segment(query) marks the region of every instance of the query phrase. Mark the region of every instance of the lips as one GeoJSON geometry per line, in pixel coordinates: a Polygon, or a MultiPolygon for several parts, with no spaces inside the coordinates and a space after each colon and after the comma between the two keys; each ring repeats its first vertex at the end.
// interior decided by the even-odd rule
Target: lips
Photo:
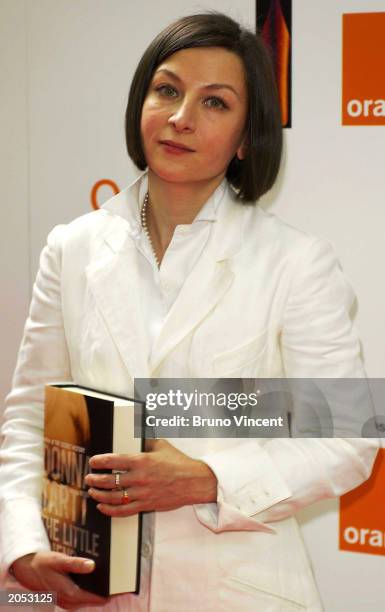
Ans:
{"type": "Polygon", "coordinates": [[[177,150],[183,151],[194,152],[194,150],[180,143],[174,141],[168,140],[161,140],[160,143],[169,147],[171,147],[177,150]]]}

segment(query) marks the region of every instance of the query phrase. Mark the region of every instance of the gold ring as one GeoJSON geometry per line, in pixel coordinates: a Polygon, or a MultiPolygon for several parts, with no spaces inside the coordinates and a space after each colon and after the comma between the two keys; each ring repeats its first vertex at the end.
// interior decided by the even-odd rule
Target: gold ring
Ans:
{"type": "Polygon", "coordinates": [[[128,504],[130,500],[129,501],[128,491],[127,489],[123,489],[122,493],[121,502],[123,504],[128,504]]]}

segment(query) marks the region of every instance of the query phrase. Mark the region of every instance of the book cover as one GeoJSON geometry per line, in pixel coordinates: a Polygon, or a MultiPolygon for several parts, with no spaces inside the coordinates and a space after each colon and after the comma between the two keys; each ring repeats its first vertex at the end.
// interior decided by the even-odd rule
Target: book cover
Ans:
{"type": "Polygon", "coordinates": [[[45,397],[44,454],[44,474],[42,504],[42,514],[52,549],[66,554],[90,558],[95,562],[95,570],[89,574],[72,574],[71,576],[80,587],[103,596],[124,592],[138,592],[140,573],[140,549],[141,519],[140,514],[128,517],[111,518],[97,510],[95,501],[88,495],[84,477],[90,472],[89,460],[94,454],[119,453],[137,454],[143,450],[143,440],[134,436],[135,405],[141,404],[136,400],[109,395],[70,384],[46,385],[45,397]]]}

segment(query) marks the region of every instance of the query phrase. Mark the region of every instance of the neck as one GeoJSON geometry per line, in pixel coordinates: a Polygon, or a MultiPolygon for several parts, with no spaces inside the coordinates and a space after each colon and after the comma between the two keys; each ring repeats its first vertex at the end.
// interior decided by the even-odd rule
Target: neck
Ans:
{"type": "Polygon", "coordinates": [[[220,175],[209,181],[186,183],[174,183],[163,181],[149,169],[148,176],[148,184],[149,202],[147,210],[147,224],[155,251],[160,261],[170,242],[176,226],[183,224],[191,224],[204,204],[209,198],[224,178],[224,175],[220,175]]]}

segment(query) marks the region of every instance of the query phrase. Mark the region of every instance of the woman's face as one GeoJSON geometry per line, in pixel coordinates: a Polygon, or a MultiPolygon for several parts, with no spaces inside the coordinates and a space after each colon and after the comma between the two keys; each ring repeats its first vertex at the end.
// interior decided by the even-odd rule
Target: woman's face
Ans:
{"type": "Polygon", "coordinates": [[[242,61],[236,54],[221,47],[186,48],[173,54],[156,68],[143,105],[141,120],[141,130],[144,152],[149,169],[164,180],[171,182],[209,182],[225,175],[228,165],[236,152],[240,158],[244,157],[244,137],[248,103],[244,69],[242,61]]]}

